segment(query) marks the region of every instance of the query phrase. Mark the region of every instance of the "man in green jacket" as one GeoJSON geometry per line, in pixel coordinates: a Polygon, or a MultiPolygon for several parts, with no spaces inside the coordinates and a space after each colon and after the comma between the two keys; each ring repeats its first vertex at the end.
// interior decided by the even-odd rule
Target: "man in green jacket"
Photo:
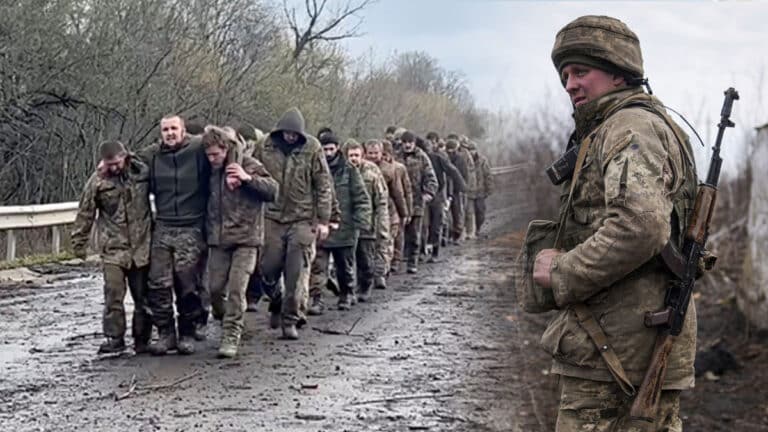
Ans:
{"type": "Polygon", "coordinates": [[[321,142],[330,171],[333,177],[335,194],[341,218],[338,229],[332,231],[328,238],[318,244],[317,253],[313,263],[310,281],[310,302],[309,315],[321,315],[324,310],[322,291],[328,283],[329,271],[329,259],[332,254],[340,291],[338,305],[339,310],[349,310],[356,283],[355,251],[360,231],[369,229],[371,210],[371,203],[361,174],[346,158],[340,150],[338,138],[332,133],[321,134],[321,142]]]}
{"type": "Polygon", "coordinates": [[[146,352],[151,334],[151,321],[145,306],[151,230],[151,216],[149,198],[149,172],[147,166],[127,152],[123,144],[117,141],[108,141],[100,144],[101,169],[91,175],[81,194],[79,207],[71,237],[74,252],[77,257],[84,258],[93,223],[97,223],[104,277],[104,299],[103,330],[106,340],[99,348],[99,353],[115,353],[125,349],[124,335],[126,331],[124,303],[127,279],[134,305],[132,324],[132,334],[134,341],[134,349],[137,354],[146,352]]]}
{"type": "Polygon", "coordinates": [[[278,191],[277,183],[258,160],[242,154],[241,144],[233,129],[208,126],[202,137],[203,146],[212,168],[209,187],[210,193],[207,208],[206,229],[209,252],[207,267],[213,317],[222,320],[222,336],[219,351],[219,356],[232,358],[236,355],[244,324],[244,314],[246,307],[245,295],[250,276],[255,270],[263,240],[263,203],[274,201],[278,191]]]}
{"type": "MultiPolygon", "coordinates": [[[[561,397],[556,431],[639,431],[630,422],[628,412],[635,392],[648,368],[658,330],[644,326],[644,313],[661,309],[672,275],[658,256],[667,242],[680,245],[693,205],[697,181],[692,151],[687,138],[666,112],[660,100],[642,91],[643,65],[639,39],[621,20],[604,16],[582,16],[558,31],[551,57],[574,108],[575,130],[572,142],[585,152],[580,172],[561,186],[566,197],[572,192],[572,198],[562,203],[559,249],[545,249],[536,254],[532,277],[551,303],[547,306],[557,310],[542,338],[542,346],[554,357],[552,372],[561,376],[561,397]],[[593,343],[593,335],[608,339],[598,347],[593,343]]],[[[677,336],[670,355],[655,422],[649,430],[673,432],[683,430],[678,408],[680,392],[694,385],[694,359],[696,351],[696,312],[692,298],[681,335],[677,336]]]]}
{"type": "Polygon", "coordinates": [[[328,237],[333,197],[333,181],[320,143],[313,137],[305,132],[305,121],[298,109],[293,108],[285,113],[275,128],[256,148],[254,156],[279,183],[280,189],[277,200],[268,204],[265,213],[265,246],[261,266],[263,288],[272,299],[270,306],[271,317],[270,324],[274,329],[281,325],[284,339],[298,339],[296,324],[304,318],[302,308],[308,298],[310,271],[315,254],[315,240],[323,241],[328,237]],[[284,280],[284,293],[277,288],[281,275],[284,280]]]}

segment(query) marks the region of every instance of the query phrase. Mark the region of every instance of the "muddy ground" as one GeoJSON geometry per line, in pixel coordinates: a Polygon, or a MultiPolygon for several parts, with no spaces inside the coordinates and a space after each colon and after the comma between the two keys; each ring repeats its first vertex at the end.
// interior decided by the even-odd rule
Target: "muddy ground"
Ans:
{"type": "MultiPolygon", "coordinates": [[[[533,217],[531,204],[516,198],[525,194],[506,184],[507,192],[493,198],[487,237],[446,251],[441,263],[422,265],[417,276],[394,275],[386,292],[376,292],[372,302],[345,312],[332,311],[311,320],[298,341],[279,341],[279,331],[268,329],[266,308],[247,315],[247,330],[239,356],[232,361],[214,358],[220,329],[213,327],[195,355],[98,357],[94,352],[101,341],[101,281],[97,268],[55,265],[38,268],[52,273],[48,283],[0,285],[0,423],[3,431],[190,431],[411,431],[552,431],[556,412],[556,378],[548,374],[549,360],[536,346],[547,317],[520,314],[507,279],[526,221],[533,217]]],[[[700,339],[708,344],[725,339],[742,368],[723,372],[717,381],[698,378],[697,388],[684,396],[683,407],[687,430],[768,430],[768,383],[764,370],[767,359],[764,335],[745,334],[732,305],[714,294],[702,296],[700,339]]]]}

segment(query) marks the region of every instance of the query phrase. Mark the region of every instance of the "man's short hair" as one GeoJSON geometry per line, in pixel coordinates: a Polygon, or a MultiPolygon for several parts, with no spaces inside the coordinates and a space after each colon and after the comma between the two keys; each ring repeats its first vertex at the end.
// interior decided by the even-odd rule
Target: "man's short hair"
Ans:
{"type": "Polygon", "coordinates": [[[382,149],[383,153],[390,155],[394,155],[394,148],[392,142],[389,140],[382,140],[382,149]]]}
{"type": "Polygon", "coordinates": [[[378,146],[379,148],[383,148],[381,141],[377,139],[370,139],[365,142],[363,146],[366,151],[371,147],[378,146]]]}
{"type": "Polygon", "coordinates": [[[127,154],[126,148],[121,142],[116,140],[110,141],[105,141],[100,144],[99,149],[100,158],[104,160],[108,159],[112,159],[119,156],[127,154]]]}
{"type": "Polygon", "coordinates": [[[394,134],[397,129],[397,126],[391,125],[393,126],[388,126],[385,131],[385,134],[394,134]]]}
{"type": "Polygon", "coordinates": [[[239,141],[235,131],[230,127],[220,127],[212,125],[209,125],[205,127],[202,137],[202,143],[205,148],[216,146],[226,149],[230,149],[233,145],[237,145],[239,141]]]}
{"type": "Polygon", "coordinates": [[[400,140],[405,143],[406,142],[415,142],[416,138],[414,134],[410,131],[406,131],[400,136],[400,140]]]}
{"type": "Polygon", "coordinates": [[[255,128],[251,126],[247,125],[241,125],[236,128],[236,132],[245,139],[255,141],[258,139],[255,128]]]}
{"type": "Polygon", "coordinates": [[[352,138],[350,138],[345,142],[343,147],[345,155],[346,154],[350,151],[348,150],[357,149],[363,149],[363,146],[356,140],[352,138]]]}
{"type": "Polygon", "coordinates": [[[433,141],[438,141],[439,139],[440,138],[438,133],[434,131],[427,132],[426,139],[433,141]]]}
{"type": "Polygon", "coordinates": [[[319,129],[316,136],[318,140],[321,140],[323,136],[327,134],[331,134],[334,135],[334,131],[329,127],[326,126],[319,129]]]}
{"type": "Polygon", "coordinates": [[[199,135],[204,133],[204,123],[199,120],[191,120],[185,123],[185,128],[187,133],[193,135],[199,135]]]}

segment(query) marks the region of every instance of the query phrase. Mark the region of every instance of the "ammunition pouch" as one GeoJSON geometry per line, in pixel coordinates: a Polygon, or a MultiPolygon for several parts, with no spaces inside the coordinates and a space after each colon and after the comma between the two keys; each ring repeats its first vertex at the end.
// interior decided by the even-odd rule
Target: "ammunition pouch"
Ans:
{"type": "Polygon", "coordinates": [[[513,282],[519,307],[529,313],[543,313],[557,308],[551,288],[544,288],[534,282],[533,273],[536,256],[541,250],[554,247],[558,224],[552,221],[542,220],[533,220],[529,224],[521,250],[516,260],[513,282]]]}

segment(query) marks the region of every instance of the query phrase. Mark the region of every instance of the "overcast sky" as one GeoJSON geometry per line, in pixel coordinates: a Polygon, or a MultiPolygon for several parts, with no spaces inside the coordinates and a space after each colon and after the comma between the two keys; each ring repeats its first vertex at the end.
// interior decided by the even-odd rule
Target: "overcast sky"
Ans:
{"type": "Polygon", "coordinates": [[[550,59],[550,53],[556,32],[574,18],[586,14],[609,15],[623,20],[640,38],[646,74],[656,95],[667,105],[683,113],[696,127],[705,140],[709,131],[713,139],[725,88],[733,86],[742,94],[734,109],[734,118],[742,132],[728,130],[725,143],[734,150],[741,147],[735,141],[745,130],[768,122],[768,114],[760,85],[768,86],[768,70],[768,3],[741,1],[644,1],[622,2],[463,0],[379,0],[364,11],[363,36],[345,43],[352,54],[374,53],[382,59],[396,52],[422,50],[437,58],[445,68],[463,72],[478,104],[491,110],[534,107],[544,101],[561,106],[567,105],[568,101],[550,59]]]}

